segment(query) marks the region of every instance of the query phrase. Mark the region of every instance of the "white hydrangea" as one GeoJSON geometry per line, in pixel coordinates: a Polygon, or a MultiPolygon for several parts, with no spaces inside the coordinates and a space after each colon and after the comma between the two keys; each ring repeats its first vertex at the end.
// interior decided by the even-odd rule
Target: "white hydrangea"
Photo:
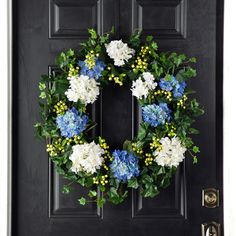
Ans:
{"type": "Polygon", "coordinates": [[[88,78],[90,77],[83,75],[79,75],[81,76],[74,76],[69,78],[70,86],[68,90],[65,93],[69,101],[77,102],[79,100],[86,105],[89,103],[94,103],[97,98],[97,97],[99,94],[99,83],[94,79],[88,78]]]}
{"type": "Polygon", "coordinates": [[[122,40],[115,40],[106,45],[106,51],[108,54],[110,58],[114,60],[114,65],[118,66],[122,66],[134,55],[135,51],[134,49],[128,47],[127,43],[123,43],[122,40]]]}
{"type": "Polygon", "coordinates": [[[71,172],[72,171],[76,173],[83,171],[89,174],[92,174],[96,172],[101,167],[103,160],[104,149],[103,149],[97,144],[93,141],[94,142],[75,145],[72,148],[73,151],[69,158],[72,162],[71,172]]]}
{"type": "Polygon", "coordinates": [[[132,95],[138,98],[139,99],[146,98],[150,90],[154,90],[156,88],[157,84],[153,75],[149,72],[144,72],[141,77],[140,76],[137,80],[133,81],[131,91],[132,91],[132,95]]]}
{"type": "Polygon", "coordinates": [[[186,152],[186,148],[182,145],[178,137],[174,137],[171,139],[167,137],[160,139],[160,141],[162,149],[160,150],[157,149],[153,154],[155,156],[155,160],[159,166],[166,166],[170,167],[175,166],[176,168],[179,164],[179,163],[183,161],[185,157],[184,154],[186,152]]]}

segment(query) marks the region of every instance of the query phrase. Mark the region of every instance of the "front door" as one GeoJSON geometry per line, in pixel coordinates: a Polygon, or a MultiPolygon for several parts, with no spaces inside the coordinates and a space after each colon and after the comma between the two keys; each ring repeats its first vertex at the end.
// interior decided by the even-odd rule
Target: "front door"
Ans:
{"type": "MultiPolygon", "coordinates": [[[[215,229],[219,230],[223,235],[222,168],[222,24],[223,1],[211,0],[91,0],[13,0],[14,55],[13,74],[13,189],[12,236],[124,236],[128,235],[137,236],[202,236],[202,224],[214,221],[216,225],[208,229],[208,235],[218,235],[215,229]],[[39,120],[38,95],[38,83],[41,74],[46,74],[54,67],[54,59],[60,51],[78,47],[80,43],[88,37],[87,28],[95,28],[100,34],[110,31],[113,25],[116,30],[116,38],[127,38],[137,29],[143,29],[143,35],[153,35],[158,44],[161,51],[171,51],[182,52],[190,57],[195,56],[197,60],[196,68],[198,72],[197,79],[192,79],[191,86],[197,93],[197,98],[204,107],[206,113],[197,121],[196,126],[202,133],[194,140],[201,148],[198,165],[192,165],[192,159],[187,158],[185,162],[179,169],[170,187],[163,191],[155,199],[143,199],[137,191],[133,191],[125,202],[117,206],[107,203],[101,210],[91,203],[85,206],[79,205],[76,200],[85,190],[79,187],[68,196],[61,193],[61,188],[65,182],[62,178],[58,176],[48,158],[45,148],[45,143],[36,139],[34,135],[34,124],[39,120]],[[213,188],[219,190],[219,205],[215,208],[208,208],[202,205],[202,189],[213,188]]],[[[97,106],[95,110],[95,116],[100,118],[99,132],[109,143],[112,148],[120,148],[125,139],[132,139],[132,135],[138,121],[137,113],[137,107],[133,106],[132,96],[128,87],[116,88],[106,86],[100,99],[101,106],[97,106]]]]}

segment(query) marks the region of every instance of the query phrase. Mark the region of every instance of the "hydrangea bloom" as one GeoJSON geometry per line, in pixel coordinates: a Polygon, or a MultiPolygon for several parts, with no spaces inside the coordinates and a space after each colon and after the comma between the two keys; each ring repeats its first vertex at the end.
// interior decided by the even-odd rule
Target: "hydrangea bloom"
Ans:
{"type": "Polygon", "coordinates": [[[57,125],[60,130],[62,136],[70,138],[76,135],[78,135],[85,130],[88,120],[88,116],[80,114],[76,108],[73,107],[73,108],[66,111],[65,114],[57,116],[56,121],[57,125]]]}
{"type": "Polygon", "coordinates": [[[181,98],[183,96],[185,88],[186,88],[186,82],[182,81],[184,82],[177,83],[173,91],[173,94],[175,98],[181,98]]]}
{"type": "Polygon", "coordinates": [[[154,90],[156,88],[157,84],[153,75],[149,72],[144,72],[142,75],[142,77],[139,77],[137,80],[133,81],[131,91],[132,91],[132,95],[138,98],[139,99],[146,98],[150,90],[154,90]]]}
{"type": "Polygon", "coordinates": [[[184,154],[186,152],[186,148],[182,145],[178,137],[174,137],[171,139],[167,137],[165,137],[160,140],[160,141],[162,149],[154,151],[153,155],[155,156],[155,160],[158,165],[162,166],[166,166],[170,167],[175,166],[176,168],[179,164],[179,163],[183,161],[185,157],[184,154]]]}
{"type": "Polygon", "coordinates": [[[104,70],[105,66],[106,66],[104,62],[98,59],[95,59],[95,65],[94,67],[90,69],[87,65],[85,61],[78,61],[78,65],[80,66],[80,75],[85,75],[89,77],[89,78],[93,78],[97,80],[102,76],[102,71],[104,70]]]}
{"type": "Polygon", "coordinates": [[[115,40],[106,45],[106,52],[107,52],[109,57],[114,60],[114,65],[118,66],[122,66],[134,55],[135,51],[135,50],[128,47],[127,43],[123,43],[122,40],[115,40]]]}
{"type": "Polygon", "coordinates": [[[97,144],[93,141],[94,142],[75,145],[72,148],[72,153],[69,158],[72,162],[71,172],[72,171],[76,173],[83,171],[89,174],[92,174],[96,172],[101,167],[103,160],[104,149],[103,149],[97,144]]]}
{"type": "Polygon", "coordinates": [[[97,98],[97,97],[99,94],[99,84],[95,79],[91,79],[87,76],[83,75],[81,75],[77,77],[70,77],[69,82],[70,82],[70,86],[68,90],[65,93],[69,101],[77,102],[79,100],[86,105],[89,103],[93,103],[97,98]]]}
{"type": "Polygon", "coordinates": [[[161,78],[159,84],[159,85],[162,90],[169,91],[173,91],[173,94],[175,98],[181,98],[183,96],[186,85],[186,82],[181,82],[177,81],[177,79],[173,76],[171,76],[171,78],[167,80],[166,78],[161,78]]]}
{"type": "Polygon", "coordinates": [[[115,150],[112,155],[113,155],[113,159],[114,158],[110,166],[111,170],[113,173],[114,177],[118,179],[120,181],[126,182],[133,177],[134,177],[138,176],[140,171],[139,170],[138,161],[137,157],[133,154],[131,153],[127,153],[127,151],[123,150],[115,150]]]}
{"type": "Polygon", "coordinates": [[[159,103],[159,105],[155,104],[147,105],[142,108],[142,112],[143,120],[148,123],[153,127],[156,127],[161,124],[165,124],[165,122],[170,120],[170,115],[171,111],[168,107],[166,103],[159,103]]]}

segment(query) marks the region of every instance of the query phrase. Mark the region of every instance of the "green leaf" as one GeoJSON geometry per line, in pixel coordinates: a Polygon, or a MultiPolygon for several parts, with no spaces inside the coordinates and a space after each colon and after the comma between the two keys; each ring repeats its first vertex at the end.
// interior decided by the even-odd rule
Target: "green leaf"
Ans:
{"type": "Polygon", "coordinates": [[[64,185],[62,189],[62,193],[65,194],[69,194],[71,190],[71,187],[67,185],[64,185]]]}
{"type": "Polygon", "coordinates": [[[45,83],[40,82],[39,84],[39,88],[41,91],[45,89],[46,89],[46,87],[45,83]]]}
{"type": "Polygon", "coordinates": [[[92,198],[97,196],[97,191],[94,190],[90,190],[88,196],[92,198]]]}
{"type": "Polygon", "coordinates": [[[137,189],[139,186],[138,182],[136,178],[130,178],[132,179],[128,180],[128,187],[132,188],[137,189]]]}
{"type": "Polygon", "coordinates": [[[194,57],[193,57],[189,59],[190,62],[195,63],[196,63],[197,59],[194,57]]]}
{"type": "Polygon", "coordinates": [[[98,199],[97,204],[97,205],[99,208],[103,207],[104,203],[105,205],[106,199],[102,197],[98,199]]]}
{"type": "Polygon", "coordinates": [[[83,197],[82,197],[79,199],[78,200],[81,205],[85,205],[86,203],[86,199],[83,197]]]}
{"type": "Polygon", "coordinates": [[[46,94],[43,90],[43,92],[41,92],[39,97],[42,99],[45,99],[46,98],[46,94]]]}
{"type": "Polygon", "coordinates": [[[146,41],[149,42],[151,42],[153,40],[153,36],[150,35],[146,37],[146,41]]]}
{"type": "Polygon", "coordinates": [[[196,146],[195,145],[192,149],[194,153],[199,153],[200,152],[199,147],[196,146]]]}
{"type": "Polygon", "coordinates": [[[193,164],[197,164],[198,163],[198,159],[195,155],[193,158],[193,164]]]}
{"type": "Polygon", "coordinates": [[[92,39],[97,39],[97,34],[95,30],[93,29],[88,29],[88,31],[92,39]]]}

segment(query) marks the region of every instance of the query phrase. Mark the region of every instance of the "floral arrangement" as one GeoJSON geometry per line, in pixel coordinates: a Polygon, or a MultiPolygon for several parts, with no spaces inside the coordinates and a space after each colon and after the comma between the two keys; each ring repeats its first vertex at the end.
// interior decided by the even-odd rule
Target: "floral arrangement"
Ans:
{"type": "Polygon", "coordinates": [[[196,117],[204,113],[196,99],[190,99],[191,90],[187,89],[187,83],[189,79],[196,76],[196,71],[190,65],[196,62],[196,58],[188,58],[183,54],[159,52],[158,47],[152,36],[147,36],[145,40],[141,41],[141,32],[135,32],[126,43],[121,40],[110,40],[111,32],[100,36],[91,28],[89,32],[90,36],[88,40],[82,43],[79,51],[69,50],[60,54],[56,61],[61,71],[43,76],[39,84],[40,94],[41,122],[35,125],[39,137],[47,138],[47,151],[58,172],[71,182],[63,187],[63,193],[69,194],[73,182],[89,188],[88,196],[80,196],[79,203],[83,205],[90,201],[95,201],[100,208],[107,201],[116,204],[122,203],[127,196],[129,188],[134,189],[140,188],[141,194],[145,197],[156,197],[162,188],[166,188],[170,183],[171,179],[177,168],[186,156],[193,157],[193,163],[197,162],[196,154],[200,151],[191,138],[191,134],[197,134],[198,130],[192,127],[196,117]],[[101,89],[109,83],[113,83],[118,85],[129,84],[132,94],[138,101],[142,109],[142,120],[136,137],[132,140],[126,140],[123,145],[123,150],[116,150],[110,151],[109,147],[105,140],[101,137],[92,138],[89,131],[94,128],[96,124],[86,112],[87,105],[92,104],[97,100],[101,89]]]}

